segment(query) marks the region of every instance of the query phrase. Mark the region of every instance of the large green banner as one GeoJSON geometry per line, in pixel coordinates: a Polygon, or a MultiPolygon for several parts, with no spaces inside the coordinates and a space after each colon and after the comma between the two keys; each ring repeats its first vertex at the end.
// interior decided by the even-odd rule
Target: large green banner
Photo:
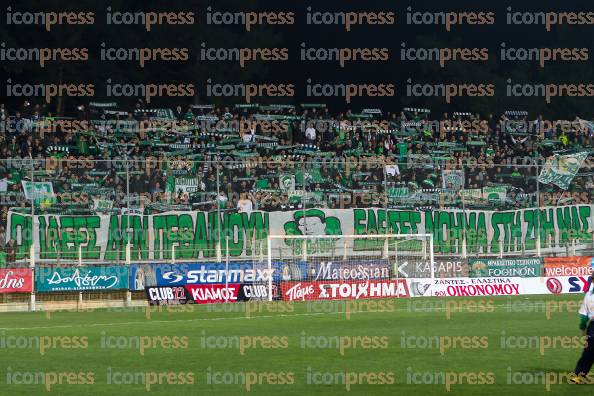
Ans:
{"type": "Polygon", "coordinates": [[[15,239],[17,249],[17,259],[28,257],[32,242],[36,256],[39,260],[76,259],[81,253],[83,259],[104,260],[126,260],[126,247],[129,243],[131,260],[159,260],[172,258],[173,253],[178,259],[213,258],[220,254],[224,255],[228,252],[231,257],[245,257],[253,254],[266,255],[265,245],[269,228],[269,213],[260,212],[242,213],[223,213],[213,212],[168,212],[157,215],[94,215],[88,216],[44,215],[34,216],[34,222],[30,216],[9,211],[7,239],[15,239]]]}
{"type": "MultiPolygon", "coordinates": [[[[267,235],[338,235],[401,234],[429,233],[433,235],[435,253],[443,255],[461,254],[464,246],[468,254],[496,254],[503,253],[520,254],[536,251],[538,239],[542,253],[565,252],[567,248],[574,248],[578,251],[592,248],[594,226],[593,205],[575,205],[569,206],[507,211],[452,210],[419,211],[409,210],[363,209],[312,209],[287,212],[264,212],[256,211],[248,213],[208,212],[168,212],[156,215],[92,215],[88,216],[44,215],[32,216],[9,211],[7,240],[14,239],[17,250],[17,260],[28,257],[32,243],[38,260],[77,259],[80,250],[83,259],[106,260],[125,260],[126,244],[130,245],[131,260],[160,260],[173,258],[188,259],[214,258],[218,256],[236,258],[263,257],[267,255],[267,235]]],[[[364,254],[370,250],[382,250],[382,244],[371,244],[355,239],[352,255],[364,254]]],[[[326,247],[309,244],[316,254],[331,254],[326,247]]],[[[286,240],[285,247],[298,249],[299,245],[286,240]]]]}

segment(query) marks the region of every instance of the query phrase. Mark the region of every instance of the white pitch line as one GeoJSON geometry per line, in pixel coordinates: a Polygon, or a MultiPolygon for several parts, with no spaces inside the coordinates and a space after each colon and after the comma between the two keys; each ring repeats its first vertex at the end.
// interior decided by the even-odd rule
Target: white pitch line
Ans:
{"type": "MultiPolygon", "coordinates": [[[[55,329],[64,328],[96,327],[111,326],[116,326],[145,325],[153,323],[165,324],[174,323],[208,321],[235,320],[252,320],[260,318],[265,319],[269,318],[286,317],[316,316],[319,315],[346,315],[345,311],[339,312],[316,312],[288,314],[266,315],[257,315],[248,317],[244,316],[230,317],[198,318],[190,319],[158,320],[146,319],[142,321],[126,322],[98,323],[71,325],[41,326],[31,327],[0,327],[0,330],[6,331],[17,330],[55,329]]],[[[430,313],[438,311],[445,311],[446,307],[433,307],[420,312],[423,313],[430,313]]],[[[369,314],[383,314],[387,311],[378,312],[364,311],[351,311],[349,315],[366,313],[369,314]]],[[[477,313],[486,313],[484,312],[468,312],[455,310],[452,314],[477,313]]],[[[509,304],[493,305],[494,308],[508,307],[509,304]]],[[[412,312],[405,309],[395,310],[389,312],[412,312]]],[[[532,312],[523,312],[527,314],[532,312]]]]}
{"type": "Polygon", "coordinates": [[[41,326],[33,327],[19,327],[21,328],[13,327],[0,327],[0,330],[24,330],[47,329],[67,328],[90,327],[129,325],[143,324],[144,325],[152,323],[174,323],[185,322],[208,321],[231,320],[238,320],[245,319],[250,320],[258,318],[292,317],[297,316],[331,315],[336,314],[343,314],[346,312],[321,312],[319,313],[305,313],[289,314],[267,315],[262,315],[247,317],[245,316],[229,317],[202,318],[167,320],[158,320],[146,319],[142,321],[127,322],[97,323],[74,325],[41,326]]]}

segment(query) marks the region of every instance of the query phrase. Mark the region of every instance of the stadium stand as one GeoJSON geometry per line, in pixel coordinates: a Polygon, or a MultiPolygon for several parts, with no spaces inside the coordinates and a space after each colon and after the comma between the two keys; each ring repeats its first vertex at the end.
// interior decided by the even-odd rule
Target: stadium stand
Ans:
{"type": "Polygon", "coordinates": [[[509,111],[499,116],[458,112],[434,117],[428,109],[407,108],[400,112],[383,112],[378,109],[364,109],[360,112],[334,113],[324,104],[268,105],[247,104],[224,107],[200,105],[170,109],[149,108],[139,101],[133,109],[120,109],[116,103],[91,103],[80,106],[68,116],[57,117],[43,106],[26,102],[20,108],[9,109],[0,103],[1,130],[0,167],[1,224],[0,241],[3,262],[14,262],[14,248],[7,242],[5,226],[8,210],[39,214],[141,213],[152,214],[173,210],[283,211],[314,207],[323,208],[380,207],[393,208],[449,208],[501,210],[593,202],[594,180],[591,166],[594,131],[591,122],[579,119],[565,122],[547,121],[541,116],[532,119],[524,111],[509,111]],[[558,166],[561,156],[584,164],[570,171],[569,186],[546,172],[558,166]],[[24,188],[29,181],[45,182],[52,194],[39,194],[37,199],[26,199],[24,188]]]}

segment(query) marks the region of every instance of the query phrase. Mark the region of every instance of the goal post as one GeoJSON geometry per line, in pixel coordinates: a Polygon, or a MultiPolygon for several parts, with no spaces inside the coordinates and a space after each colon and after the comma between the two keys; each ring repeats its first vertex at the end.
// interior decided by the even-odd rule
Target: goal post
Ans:
{"type": "Polygon", "coordinates": [[[431,278],[435,278],[433,243],[432,234],[375,234],[373,235],[269,235],[267,239],[267,264],[274,276],[268,279],[269,297],[271,301],[275,286],[280,297],[284,299],[283,290],[296,285],[312,285],[320,282],[325,283],[331,288],[337,285],[382,281],[389,281],[418,276],[412,269],[420,263],[431,268],[429,272],[431,278]]]}

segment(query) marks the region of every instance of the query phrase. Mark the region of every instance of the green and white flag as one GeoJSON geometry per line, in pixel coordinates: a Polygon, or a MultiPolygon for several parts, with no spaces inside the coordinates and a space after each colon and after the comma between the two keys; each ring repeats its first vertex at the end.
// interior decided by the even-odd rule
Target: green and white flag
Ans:
{"type": "Polygon", "coordinates": [[[507,193],[507,187],[505,186],[493,186],[491,187],[484,187],[483,190],[483,198],[489,201],[501,201],[499,202],[505,201],[507,193]]]}
{"type": "Polygon", "coordinates": [[[203,183],[199,179],[195,178],[175,178],[175,193],[187,193],[189,194],[197,192],[204,189],[203,183]]]}
{"type": "Polygon", "coordinates": [[[569,187],[573,179],[588,156],[589,152],[585,151],[576,153],[563,155],[556,154],[552,157],[548,158],[543,169],[538,178],[538,182],[545,184],[554,184],[565,190],[569,187]]]}
{"type": "Polygon", "coordinates": [[[113,201],[109,200],[102,199],[98,199],[94,198],[93,200],[94,204],[94,210],[97,211],[108,211],[112,209],[113,205],[113,201]]]}
{"type": "Polygon", "coordinates": [[[408,187],[398,187],[394,188],[389,188],[388,191],[388,197],[391,198],[395,199],[402,198],[408,198],[410,194],[409,195],[409,191],[408,187]]]}
{"type": "Polygon", "coordinates": [[[458,190],[462,189],[464,186],[464,170],[442,170],[442,188],[448,188],[448,185],[451,183],[453,189],[458,190]]]}
{"type": "Polygon", "coordinates": [[[37,182],[21,181],[26,200],[32,200],[36,201],[38,200],[42,200],[46,198],[55,198],[52,182],[37,182]]]}
{"type": "Polygon", "coordinates": [[[288,193],[289,195],[293,193],[295,190],[295,175],[291,174],[284,174],[279,177],[279,183],[280,189],[284,192],[288,193]]]}
{"type": "Polygon", "coordinates": [[[460,189],[460,194],[463,200],[467,203],[473,203],[478,202],[481,200],[482,196],[482,190],[480,189],[462,189],[461,191],[460,189]]]}
{"type": "Polygon", "coordinates": [[[55,194],[54,194],[52,182],[37,182],[21,181],[24,193],[26,199],[31,201],[33,205],[42,209],[50,208],[53,204],[57,202],[55,194]]]}
{"type": "Polygon", "coordinates": [[[323,183],[327,180],[322,177],[320,167],[313,167],[310,169],[302,170],[298,170],[295,172],[296,184],[302,186],[304,183],[308,184],[312,184],[323,183]]]}

